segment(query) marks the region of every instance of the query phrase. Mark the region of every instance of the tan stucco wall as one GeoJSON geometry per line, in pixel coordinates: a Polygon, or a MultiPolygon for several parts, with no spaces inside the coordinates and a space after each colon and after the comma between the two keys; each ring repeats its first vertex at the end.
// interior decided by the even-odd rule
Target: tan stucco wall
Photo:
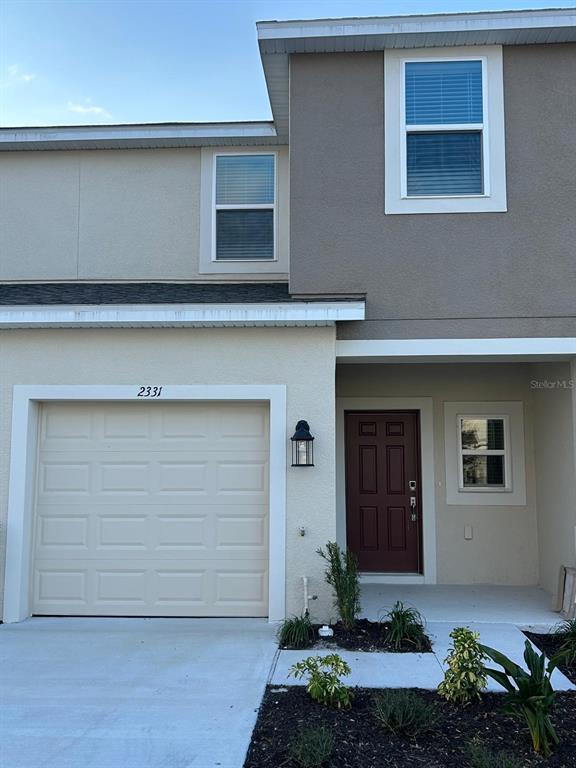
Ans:
{"type": "Polygon", "coordinates": [[[315,468],[300,470],[289,467],[289,444],[287,440],[287,613],[300,613],[302,606],[302,575],[309,575],[311,591],[320,596],[313,610],[319,616],[328,613],[331,600],[328,588],[324,583],[322,562],[314,550],[335,537],[335,475],[334,328],[305,328],[231,329],[84,330],[0,331],[0,472],[1,578],[3,583],[12,400],[12,385],[17,384],[135,384],[156,382],[163,384],[287,384],[287,427],[290,434],[298,418],[307,418],[315,436],[315,468]],[[302,538],[297,531],[303,524],[308,534],[302,538]]]}
{"type": "Polygon", "coordinates": [[[437,577],[439,583],[450,584],[478,583],[524,585],[537,584],[539,579],[534,456],[531,425],[533,417],[530,399],[529,366],[521,364],[434,364],[388,365],[371,364],[367,365],[340,365],[337,369],[337,397],[433,397],[436,526],[437,544],[437,577]],[[495,401],[499,400],[524,401],[524,415],[527,506],[496,506],[448,505],[446,501],[446,466],[444,444],[444,402],[463,401],[495,401]],[[473,526],[473,540],[464,540],[465,525],[473,526]]]}
{"type": "Polygon", "coordinates": [[[531,366],[531,385],[534,407],[534,440],[536,463],[536,479],[541,583],[549,592],[556,593],[560,565],[576,566],[576,479],[574,471],[574,423],[573,402],[574,394],[570,384],[574,385],[569,363],[545,363],[531,366]]]}
{"type": "MultiPolygon", "coordinates": [[[[168,150],[116,150],[3,153],[0,159],[0,280],[20,281],[53,280],[203,280],[269,280],[283,277],[278,271],[272,277],[265,265],[255,265],[253,272],[199,275],[201,184],[201,149],[191,148],[168,150]]],[[[278,237],[282,239],[282,249],[287,250],[287,203],[279,207],[278,237]]],[[[288,180],[284,171],[278,182],[283,193],[278,198],[287,201],[288,180]]],[[[287,148],[278,148],[279,157],[287,156],[287,148]]]]}

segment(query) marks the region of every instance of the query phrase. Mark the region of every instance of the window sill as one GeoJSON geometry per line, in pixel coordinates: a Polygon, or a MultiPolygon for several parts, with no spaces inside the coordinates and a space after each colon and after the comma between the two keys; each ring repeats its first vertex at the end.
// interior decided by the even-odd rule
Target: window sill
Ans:
{"type": "Polygon", "coordinates": [[[278,261],[278,259],[275,258],[271,259],[212,259],[212,264],[276,264],[278,261]]]}
{"type": "Polygon", "coordinates": [[[443,214],[466,213],[507,213],[507,206],[505,197],[477,195],[469,196],[449,196],[389,198],[385,200],[385,214],[443,214]]]}

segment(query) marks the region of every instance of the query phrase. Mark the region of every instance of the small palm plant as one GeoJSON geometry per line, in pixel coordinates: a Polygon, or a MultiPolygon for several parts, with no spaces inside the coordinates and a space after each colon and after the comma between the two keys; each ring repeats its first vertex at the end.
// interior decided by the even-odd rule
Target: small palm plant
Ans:
{"type": "Polygon", "coordinates": [[[334,589],[334,604],[337,609],[342,623],[347,630],[351,630],[355,627],[356,618],[360,612],[360,589],[357,560],[351,550],[341,551],[337,543],[328,541],[325,553],[321,548],[316,551],[327,563],[325,575],[325,580],[334,589]]]}
{"type": "Polygon", "coordinates": [[[502,671],[485,667],[486,674],[504,687],[507,692],[505,703],[505,710],[514,716],[524,718],[530,732],[534,750],[542,753],[544,757],[549,756],[553,746],[558,745],[559,740],[550,718],[551,711],[554,705],[555,695],[550,678],[557,665],[557,660],[553,659],[547,663],[545,653],[537,654],[528,639],[525,644],[524,658],[528,672],[501,653],[489,646],[479,645],[482,652],[502,667],[502,671]]]}

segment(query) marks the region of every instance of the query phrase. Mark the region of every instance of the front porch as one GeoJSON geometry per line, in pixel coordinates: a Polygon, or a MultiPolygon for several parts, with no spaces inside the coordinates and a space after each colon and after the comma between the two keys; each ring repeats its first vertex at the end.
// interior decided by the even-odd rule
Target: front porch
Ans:
{"type": "Polygon", "coordinates": [[[375,621],[380,619],[397,600],[418,609],[427,623],[447,623],[453,627],[471,624],[505,624],[523,628],[535,628],[541,631],[548,630],[558,623],[560,616],[551,609],[551,595],[538,586],[513,587],[502,585],[396,585],[363,583],[361,590],[362,617],[375,621]]]}
{"type": "Polygon", "coordinates": [[[339,345],[336,385],[337,461],[337,540],[357,553],[360,565],[365,616],[373,618],[398,599],[417,607],[427,620],[456,623],[501,622],[522,626],[551,627],[560,617],[552,611],[561,565],[576,566],[576,361],[540,355],[466,358],[462,354],[437,360],[366,355],[371,343],[385,351],[385,342],[357,342],[364,355],[340,354],[349,347],[339,345]]]}

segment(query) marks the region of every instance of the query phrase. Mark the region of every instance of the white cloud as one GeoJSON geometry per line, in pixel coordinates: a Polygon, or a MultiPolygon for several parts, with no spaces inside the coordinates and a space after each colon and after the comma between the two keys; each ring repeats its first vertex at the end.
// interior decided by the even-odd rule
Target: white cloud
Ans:
{"type": "Polygon", "coordinates": [[[30,82],[36,78],[36,73],[28,72],[22,72],[18,65],[9,65],[6,70],[9,81],[14,82],[18,81],[27,83],[30,82]]]}
{"type": "Polygon", "coordinates": [[[108,118],[112,116],[105,108],[92,104],[91,99],[85,99],[83,103],[75,103],[71,101],[68,102],[68,111],[78,114],[85,115],[93,115],[108,118]]]}

